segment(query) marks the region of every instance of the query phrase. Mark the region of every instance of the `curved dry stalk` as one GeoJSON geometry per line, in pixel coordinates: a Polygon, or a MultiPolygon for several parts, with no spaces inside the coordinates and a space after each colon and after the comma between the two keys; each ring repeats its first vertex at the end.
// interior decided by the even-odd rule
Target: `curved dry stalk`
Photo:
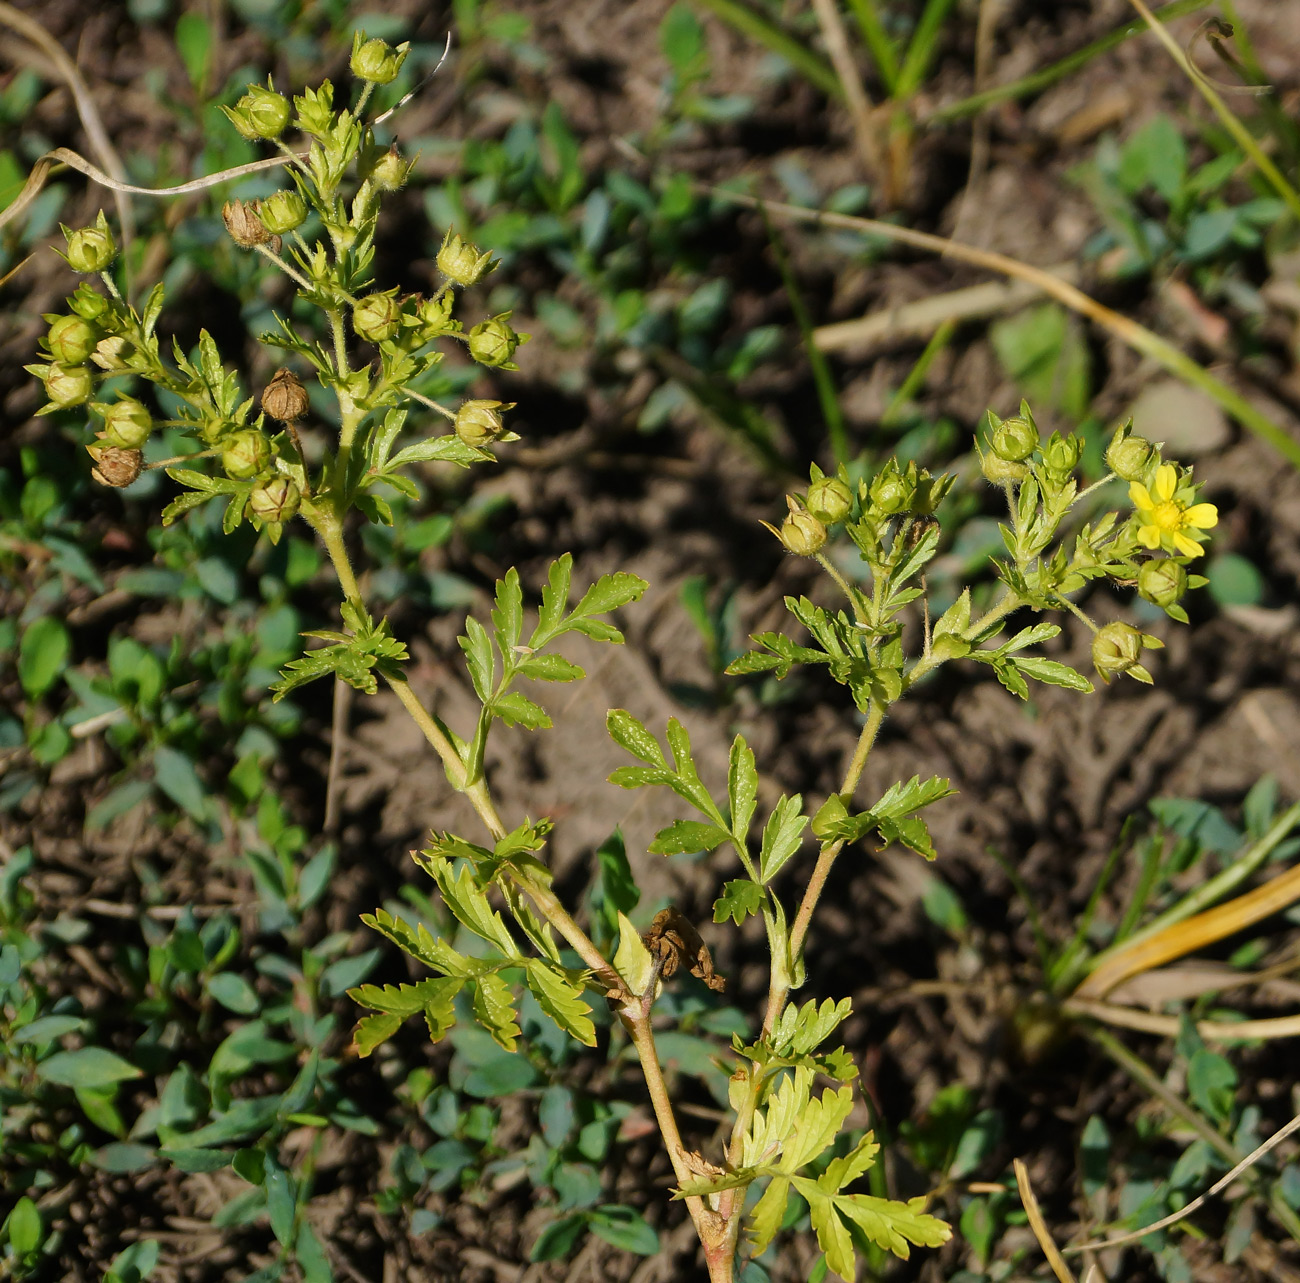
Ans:
{"type": "MultiPolygon", "coordinates": [[[[1201,389],[1240,423],[1300,470],[1300,441],[1296,441],[1239,394],[1168,341],[1138,323],[1109,308],[1048,271],[1025,264],[1006,255],[957,242],[949,238],[867,218],[789,205],[710,185],[701,185],[700,189],[715,198],[723,199],[788,219],[863,232],[971,264],[1030,283],[1065,306],[1100,325],[1139,353],[1150,357],[1175,376],[1201,389]]],[[[824,352],[852,345],[852,323],[834,326],[831,342],[826,341],[828,330],[814,330],[814,339],[824,352]]]]}
{"type": "Polygon", "coordinates": [[[170,187],[152,188],[137,186],[118,180],[70,149],[56,148],[38,158],[22,190],[12,203],[0,212],[0,229],[19,216],[42,190],[51,173],[61,165],[66,165],[96,182],[117,192],[157,197],[175,196],[202,190],[260,170],[281,166],[306,157],[307,153],[272,157],[238,166],[170,187]]]}
{"type": "Polygon", "coordinates": [[[1226,1188],[1238,1177],[1284,1140],[1300,1128],[1300,1113],[1292,1119],[1238,1163],[1231,1170],[1204,1193],[1178,1211],[1158,1221],[1134,1231],[1112,1238],[1094,1240],[1062,1249],[1065,1254],[1076,1254],[1086,1251],[1115,1247],[1137,1242],[1151,1234],[1169,1227],[1184,1219],[1205,1204],[1207,1200],[1226,1188]]]}
{"type": "Polygon", "coordinates": [[[18,33],[41,51],[70,90],[77,113],[92,148],[105,168],[121,186],[115,189],[115,203],[124,244],[129,245],[134,236],[134,222],[130,202],[126,198],[126,170],[107,133],[96,105],[78,69],[57,41],[34,19],[0,0],[0,22],[18,33]]]}
{"type": "Polygon", "coordinates": [[[1033,1233],[1048,1262],[1060,1283],[1076,1283],[1075,1278],[1052,1239],[1032,1189],[1026,1165],[1021,1158],[1016,1158],[1013,1163],[1018,1189],[1033,1233]]]}

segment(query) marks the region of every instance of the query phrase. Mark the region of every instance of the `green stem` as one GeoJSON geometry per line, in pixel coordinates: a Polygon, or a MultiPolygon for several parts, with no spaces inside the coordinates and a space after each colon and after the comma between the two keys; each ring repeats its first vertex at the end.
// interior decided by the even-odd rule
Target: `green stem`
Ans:
{"type": "MultiPolygon", "coordinates": [[[[1142,1059],[1128,1049],[1119,1039],[1103,1028],[1089,1024],[1083,1026],[1084,1032],[1110,1059],[1127,1073],[1140,1086],[1188,1126],[1232,1167],[1238,1165],[1244,1157],[1195,1110],[1170,1090],[1142,1059]]],[[[1274,1189],[1265,1190],[1263,1179],[1256,1173],[1250,1173],[1248,1177],[1256,1187],[1256,1195],[1265,1199],[1272,1214],[1293,1240],[1300,1239],[1300,1218],[1274,1189]]]]}
{"type": "Polygon", "coordinates": [[[819,552],[814,555],[817,561],[842,591],[852,607],[856,621],[860,624],[869,625],[869,620],[865,617],[862,606],[863,602],[862,594],[851,586],[843,575],[824,553],[819,552]]]}
{"type": "Polygon", "coordinates": [[[271,262],[278,268],[295,281],[301,290],[310,293],[314,288],[311,282],[290,265],[266,244],[259,244],[254,247],[256,251],[271,262]]]}
{"type": "Polygon", "coordinates": [[[1165,47],[1175,62],[1209,105],[1225,128],[1274,189],[1296,218],[1300,221],[1300,195],[1281,173],[1253,136],[1204,76],[1191,64],[1183,50],[1173,39],[1142,0],[1129,0],[1165,47]]]}
{"type": "Polygon", "coordinates": [[[898,75],[894,95],[895,99],[904,100],[911,97],[919,88],[932,61],[943,23],[955,0],[928,0],[919,20],[898,75]]]}
{"type": "Polygon", "coordinates": [[[830,65],[775,23],[737,0],[700,0],[701,4],[722,20],[748,36],[756,39],[771,51],[787,61],[812,84],[833,99],[842,100],[843,92],[838,78],[830,65]]]}

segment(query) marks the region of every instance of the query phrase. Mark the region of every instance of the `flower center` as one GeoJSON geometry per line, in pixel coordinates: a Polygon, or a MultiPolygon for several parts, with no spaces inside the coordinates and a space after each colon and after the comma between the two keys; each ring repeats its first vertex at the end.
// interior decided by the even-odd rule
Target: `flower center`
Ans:
{"type": "Polygon", "coordinates": [[[1183,522],[1183,509],[1175,500],[1167,500],[1157,503],[1153,511],[1153,523],[1163,532],[1175,532],[1182,528],[1183,522]]]}

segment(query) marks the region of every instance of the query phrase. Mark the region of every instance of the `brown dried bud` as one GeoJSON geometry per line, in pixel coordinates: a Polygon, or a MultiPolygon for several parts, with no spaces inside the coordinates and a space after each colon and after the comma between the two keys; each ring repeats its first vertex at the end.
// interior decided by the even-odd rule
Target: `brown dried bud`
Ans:
{"type": "Polygon", "coordinates": [[[278,237],[274,237],[260,218],[260,201],[254,200],[247,202],[237,199],[224,202],[222,209],[222,219],[230,236],[240,248],[251,249],[259,245],[275,243],[271,248],[278,249],[278,237]]]}
{"type": "Polygon", "coordinates": [[[309,396],[303,384],[291,370],[281,367],[275,374],[263,393],[261,404],[264,411],[270,418],[282,422],[294,422],[305,415],[309,407],[309,396]]]}
{"type": "Polygon", "coordinates": [[[96,465],[92,469],[92,477],[101,484],[115,488],[121,488],[131,485],[141,474],[144,464],[143,453],[137,449],[125,449],[97,444],[86,447],[96,465]]]}

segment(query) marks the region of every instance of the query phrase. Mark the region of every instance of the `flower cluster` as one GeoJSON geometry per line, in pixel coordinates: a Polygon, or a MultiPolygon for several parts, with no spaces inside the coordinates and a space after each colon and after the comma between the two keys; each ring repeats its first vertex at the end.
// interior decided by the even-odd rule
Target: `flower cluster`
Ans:
{"type": "Polygon", "coordinates": [[[246,397],[205,330],[195,353],[163,353],[154,331],[164,302],[160,285],[139,312],[125,301],[110,270],[118,249],[102,212],[92,226],[66,232],[68,265],[102,282],[79,285],[66,314],[47,316],[46,362],[28,367],[45,385],[46,413],[87,405],[98,425],[90,445],[96,479],[109,486],[128,486],[140,475],[155,428],[179,428],[198,443],[193,462],[216,460],[215,470],[171,466],[168,473],[186,490],[164,513],[164,522],[216,496],[226,499],[226,528],[250,521],[276,539],[284,522],[299,514],[318,530],[338,528],[346,511],[357,507],[369,520],[392,521],[388,503],[372,489],[381,483],[404,494],[417,492],[402,470],[408,463],[439,458],[462,464],[491,459],[490,445],[513,439],[502,419],[510,404],[478,396],[449,411],[424,398],[418,387],[445,355],[435,344],[459,341],[472,361],[489,369],[515,370],[514,354],[527,337],[513,330],[508,312],[465,326],[455,315],[461,291],[480,282],[495,265],[490,256],[449,230],[438,252],[430,297],[373,288],[369,271],[379,202],[406,181],[413,163],[377,144],[360,114],[369,96],[397,78],[408,51],[357,34],[350,68],[364,87],[355,109],[336,109],[329,81],[290,100],[269,84],[251,87],[225,114],[245,139],[276,142],[293,125],[310,140],[306,158],[289,156],[290,185],[262,200],[228,199],[220,213],[234,246],[261,255],[296,282],[299,297],[317,309],[320,335],[301,334],[291,321],[277,317],[279,330],[260,339],[285,355],[259,397],[246,397]],[[446,415],[450,431],[395,452],[394,446],[414,400],[446,415]],[[100,389],[125,381],[133,392],[141,379],[171,394],[180,403],[176,418],[158,424],[143,399],[103,396],[100,389]],[[338,404],[339,436],[329,447],[313,440],[308,375],[338,404]],[[348,356],[349,332],[369,347],[369,364],[353,365],[348,356]]]}

